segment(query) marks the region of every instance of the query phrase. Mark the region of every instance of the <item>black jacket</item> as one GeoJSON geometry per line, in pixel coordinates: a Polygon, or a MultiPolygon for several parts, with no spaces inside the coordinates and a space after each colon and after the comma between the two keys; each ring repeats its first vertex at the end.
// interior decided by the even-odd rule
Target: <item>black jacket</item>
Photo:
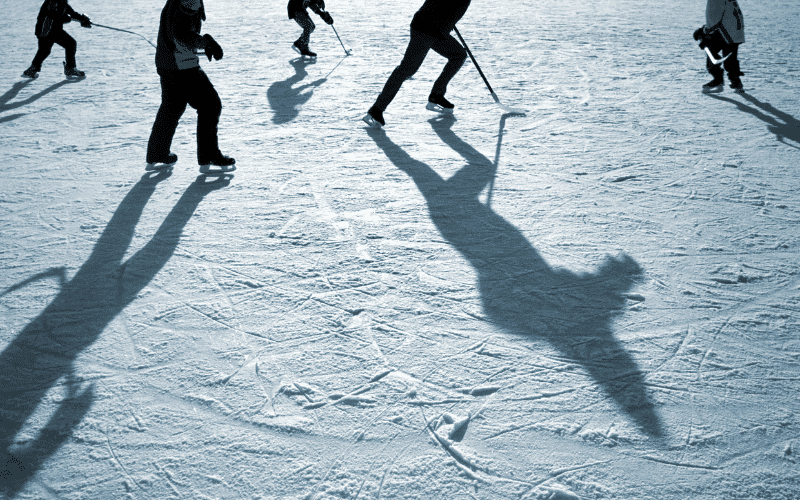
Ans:
{"type": "Polygon", "coordinates": [[[63,24],[69,23],[73,19],[79,19],[83,17],[72,9],[66,0],[45,0],[40,10],[37,20],[35,31],[36,36],[40,38],[45,38],[64,28],[63,24]]]}
{"type": "Polygon", "coordinates": [[[288,10],[288,15],[289,19],[294,19],[297,13],[304,11],[309,7],[318,15],[325,10],[324,0],[289,0],[287,8],[288,10]]]}
{"type": "Polygon", "coordinates": [[[193,10],[183,6],[181,0],[167,0],[166,4],[162,11],[157,41],[157,46],[155,59],[157,70],[181,70],[199,67],[199,59],[194,50],[205,47],[205,42],[200,35],[202,22],[206,19],[203,2],[199,0],[199,9],[193,10]]]}
{"type": "Polygon", "coordinates": [[[426,0],[422,6],[414,16],[411,24],[411,28],[417,31],[439,38],[443,38],[449,35],[457,23],[463,16],[466,12],[470,4],[470,0],[426,0]]]}

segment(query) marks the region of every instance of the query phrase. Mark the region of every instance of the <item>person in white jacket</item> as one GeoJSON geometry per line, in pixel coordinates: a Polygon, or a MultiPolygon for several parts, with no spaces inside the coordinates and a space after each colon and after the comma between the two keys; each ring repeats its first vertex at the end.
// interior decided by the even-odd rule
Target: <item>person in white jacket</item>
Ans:
{"type": "Polygon", "coordinates": [[[714,79],[703,86],[703,92],[722,92],[724,85],[723,75],[727,72],[731,88],[735,91],[740,93],[744,91],[740,76],[744,74],[740,69],[740,64],[738,58],[738,48],[740,44],[745,42],[744,23],[742,12],[736,0],[707,0],[706,11],[706,24],[694,32],[694,39],[700,41],[700,47],[709,49],[715,59],[720,57],[718,52],[722,51],[722,57],[727,57],[724,62],[724,70],[719,64],[715,64],[708,56],[706,60],[706,68],[714,79]]]}

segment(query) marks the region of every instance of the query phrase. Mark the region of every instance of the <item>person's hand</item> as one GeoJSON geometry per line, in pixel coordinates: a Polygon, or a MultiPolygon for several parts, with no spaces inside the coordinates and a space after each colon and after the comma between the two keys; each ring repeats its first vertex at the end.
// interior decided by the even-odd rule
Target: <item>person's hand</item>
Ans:
{"type": "Polygon", "coordinates": [[[215,41],[211,35],[206,34],[202,37],[205,42],[204,49],[209,61],[210,61],[212,57],[216,60],[222,59],[223,55],[223,50],[221,46],[215,41]]]}

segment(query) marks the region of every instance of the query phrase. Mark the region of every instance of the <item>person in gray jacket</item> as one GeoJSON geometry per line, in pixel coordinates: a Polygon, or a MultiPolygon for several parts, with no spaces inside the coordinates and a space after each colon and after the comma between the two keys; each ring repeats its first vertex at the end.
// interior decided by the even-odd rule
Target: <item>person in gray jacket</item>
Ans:
{"type": "Polygon", "coordinates": [[[694,39],[700,41],[700,47],[709,49],[715,59],[720,57],[718,52],[722,51],[722,57],[727,57],[724,62],[724,69],[718,64],[713,63],[709,57],[706,58],[706,68],[713,78],[710,82],[703,85],[703,91],[707,93],[714,92],[722,92],[724,85],[723,75],[726,70],[730,83],[730,87],[735,91],[740,93],[744,91],[740,77],[745,74],[741,71],[738,56],[738,48],[740,44],[745,42],[744,23],[742,12],[736,0],[707,0],[706,11],[706,24],[694,32],[694,39]]]}
{"type": "Polygon", "coordinates": [[[220,60],[223,56],[222,47],[208,34],[200,36],[202,22],[206,19],[203,0],[167,0],[161,15],[155,60],[162,90],[162,102],[157,114],[148,143],[147,154],[147,169],[151,170],[174,164],[178,156],[170,152],[171,143],[180,118],[188,105],[197,110],[197,158],[203,172],[207,171],[209,165],[220,167],[217,171],[233,171],[235,160],[222,154],[218,146],[218,124],[222,107],[221,100],[205,72],[200,68],[198,51],[203,49],[208,59],[220,60]]]}

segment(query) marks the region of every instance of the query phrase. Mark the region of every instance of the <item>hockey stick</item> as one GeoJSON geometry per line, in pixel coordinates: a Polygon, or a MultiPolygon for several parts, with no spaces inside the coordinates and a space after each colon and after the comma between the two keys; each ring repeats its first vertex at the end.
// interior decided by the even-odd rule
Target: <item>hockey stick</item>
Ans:
{"type": "Polygon", "coordinates": [[[347,49],[343,43],[341,38],[339,37],[338,33],[332,23],[331,25],[330,25],[336,35],[346,54],[347,55],[351,55],[352,49],[347,49]]]}
{"type": "Polygon", "coordinates": [[[128,30],[116,28],[99,24],[92,22],[91,25],[96,26],[112,30],[128,33],[138,36],[142,38],[146,41],[152,46],[157,49],[156,45],[155,45],[142,35],[128,30]]]}
{"type": "Polygon", "coordinates": [[[715,58],[708,47],[704,47],[704,49],[709,59],[713,64],[718,65],[722,64],[731,54],[730,53],[718,59],[715,58]]]}
{"type": "Polygon", "coordinates": [[[501,102],[496,94],[493,90],[488,81],[460,33],[455,26],[454,30],[469,56],[479,73],[491,94],[494,100],[498,105],[502,109],[508,113],[519,115],[525,115],[526,111],[519,108],[514,108],[506,105],[501,102]]]}

